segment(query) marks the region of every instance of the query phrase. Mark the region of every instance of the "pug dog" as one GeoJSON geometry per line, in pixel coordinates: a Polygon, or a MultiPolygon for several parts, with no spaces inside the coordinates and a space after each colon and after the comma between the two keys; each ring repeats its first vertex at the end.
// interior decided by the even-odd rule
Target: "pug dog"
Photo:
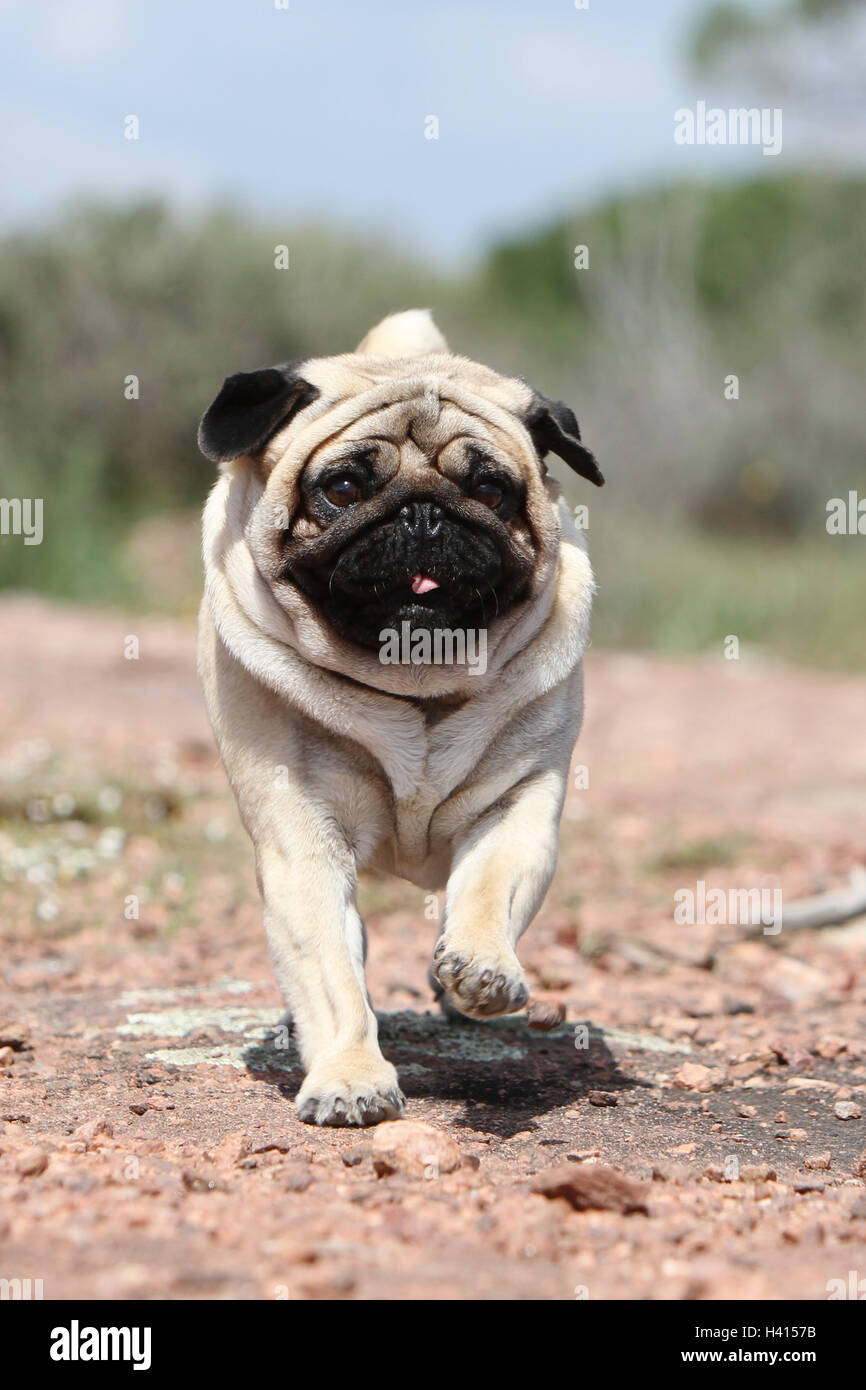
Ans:
{"type": "Polygon", "coordinates": [[[430,977],[445,1011],[482,1020],[521,1010],[528,1001],[527,982],[514,948],[547,893],[557,857],[558,827],[572,752],[582,719],[582,669],[594,584],[585,546],[544,460],[552,452],[593,485],[604,481],[571,410],[516,380],[451,352],[427,310],[391,314],[353,352],[230,375],[200,421],[199,448],[222,469],[204,510],[205,595],[200,618],[199,667],[216,740],[255,853],[270,953],[293,1022],[306,1075],[296,1101],[301,1120],[322,1125],[369,1125],[400,1116],[404,1103],[395,1069],[379,1049],[376,1018],[365,984],[366,935],[355,901],[359,869],[388,870],[430,893],[445,889],[430,977]]]}

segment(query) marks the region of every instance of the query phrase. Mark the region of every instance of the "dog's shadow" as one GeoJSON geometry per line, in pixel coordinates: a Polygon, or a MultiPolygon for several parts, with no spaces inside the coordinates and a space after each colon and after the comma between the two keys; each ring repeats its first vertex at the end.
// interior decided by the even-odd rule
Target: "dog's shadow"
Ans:
{"type": "MultiPolygon", "coordinates": [[[[621,1072],[602,1031],[587,1024],[567,1024],[545,1033],[529,1029],[525,1017],[512,1016],[485,1023],[449,1019],[439,1014],[402,1011],[378,1014],[379,1038],[384,1054],[396,1065],[406,1098],[464,1105],[463,1114],[453,1122],[468,1128],[505,1137],[536,1127],[545,1114],[586,1097],[590,1091],[616,1092],[640,1086],[642,1082],[621,1072]]],[[[292,1035],[284,1024],[269,1036],[246,1047],[241,1058],[257,1079],[276,1086],[284,1097],[294,1097],[304,1076],[292,1035]]]]}

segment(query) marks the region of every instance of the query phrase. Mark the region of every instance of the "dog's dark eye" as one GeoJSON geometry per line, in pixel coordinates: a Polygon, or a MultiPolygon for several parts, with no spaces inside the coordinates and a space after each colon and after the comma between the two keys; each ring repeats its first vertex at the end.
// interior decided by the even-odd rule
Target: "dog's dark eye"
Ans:
{"type": "Polygon", "coordinates": [[[474,499],[493,509],[497,508],[501,503],[505,494],[501,486],[491,481],[481,481],[474,486],[471,494],[474,499]]]}
{"type": "Polygon", "coordinates": [[[349,476],[339,476],[329,480],[324,489],[327,500],[337,507],[347,507],[359,501],[362,495],[361,488],[356,480],[349,476]]]}

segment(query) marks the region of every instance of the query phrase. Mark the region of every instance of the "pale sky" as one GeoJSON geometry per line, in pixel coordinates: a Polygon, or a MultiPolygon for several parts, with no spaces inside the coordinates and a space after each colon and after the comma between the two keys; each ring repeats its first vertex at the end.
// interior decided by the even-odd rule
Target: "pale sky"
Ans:
{"type": "Polygon", "coordinates": [[[0,103],[4,148],[2,220],[8,225],[41,217],[77,194],[125,199],[147,191],[192,208],[227,199],[250,214],[294,220],[325,217],[355,231],[386,231],[404,250],[448,261],[478,252],[492,236],[536,225],[555,212],[588,204],[603,194],[692,175],[727,178],[775,171],[797,157],[797,131],[786,128],[783,155],[772,161],[754,147],[715,149],[674,145],[673,112],[702,98],[755,104],[755,92],[721,92],[687,71],[682,61],[684,29],[707,0],[590,0],[586,11],[565,0],[287,0],[193,0],[45,0],[31,5],[0,0],[0,34],[7,67],[0,103]],[[134,113],[140,120],[140,140],[123,139],[123,118],[134,113]],[[425,140],[425,118],[438,117],[439,140],[425,140]]]}

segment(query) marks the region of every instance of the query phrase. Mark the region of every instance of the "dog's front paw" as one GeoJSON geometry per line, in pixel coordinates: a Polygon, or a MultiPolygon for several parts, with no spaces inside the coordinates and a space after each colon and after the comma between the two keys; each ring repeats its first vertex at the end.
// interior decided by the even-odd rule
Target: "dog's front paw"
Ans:
{"type": "Polygon", "coordinates": [[[395,1068],[383,1058],[356,1052],[345,1052],[312,1067],[299,1092],[296,1101],[299,1118],[306,1123],[335,1126],[366,1126],[400,1118],[406,1100],[400,1089],[395,1068]]]}
{"type": "Polygon", "coordinates": [[[443,935],[434,952],[432,972],[445,994],[445,999],[461,1013],[476,1018],[488,1018],[516,1012],[525,1007],[529,998],[529,990],[524,972],[514,952],[505,947],[495,956],[474,955],[470,949],[451,943],[443,935]]]}

